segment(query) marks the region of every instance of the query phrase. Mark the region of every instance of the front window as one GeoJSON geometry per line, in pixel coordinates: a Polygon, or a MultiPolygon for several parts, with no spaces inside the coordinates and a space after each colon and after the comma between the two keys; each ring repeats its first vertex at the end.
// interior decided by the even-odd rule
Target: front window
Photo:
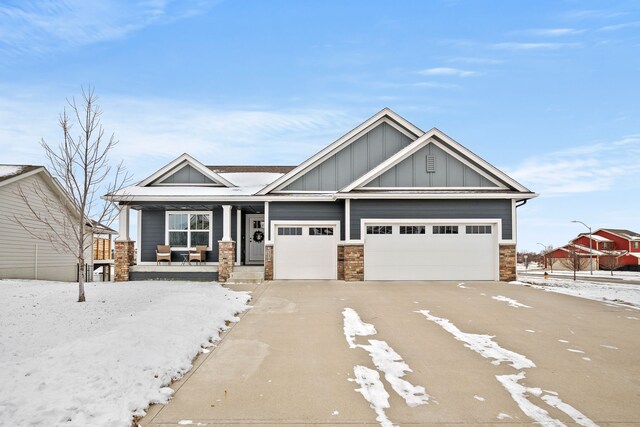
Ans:
{"type": "Polygon", "coordinates": [[[194,248],[198,245],[205,245],[210,248],[211,236],[211,213],[205,212],[182,213],[167,213],[167,226],[168,244],[174,248],[194,248]]]}
{"type": "Polygon", "coordinates": [[[636,242],[631,243],[633,244],[633,248],[636,249],[640,248],[640,242],[634,241],[636,242]]]}

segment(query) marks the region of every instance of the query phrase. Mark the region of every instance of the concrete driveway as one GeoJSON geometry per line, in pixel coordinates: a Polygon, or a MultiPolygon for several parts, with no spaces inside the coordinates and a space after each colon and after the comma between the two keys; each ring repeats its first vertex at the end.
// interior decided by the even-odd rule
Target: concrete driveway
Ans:
{"type": "Polygon", "coordinates": [[[254,289],[253,307],[224,337],[217,348],[198,360],[194,369],[173,387],[178,389],[169,405],[155,405],[140,425],[168,426],[191,421],[194,425],[361,424],[379,425],[387,419],[396,425],[529,423],[549,417],[570,425],[578,421],[582,424],[640,423],[640,311],[504,283],[468,282],[461,286],[456,282],[267,282],[254,289]],[[356,344],[368,344],[368,340],[385,341],[413,371],[401,377],[411,385],[425,387],[428,403],[412,407],[392,387],[365,347],[350,348],[345,337],[342,310],[352,308],[364,323],[374,325],[377,334],[355,337],[356,344]],[[379,407],[377,414],[354,383],[354,367],[360,365],[379,375],[381,382],[364,387],[385,407],[385,398],[374,392],[381,383],[388,396],[388,408],[379,407]],[[513,361],[518,355],[536,366],[524,367],[513,361]],[[513,307],[509,299],[529,307],[513,307]],[[417,310],[428,310],[428,318],[417,310]],[[474,334],[495,336],[482,338],[474,334]]]}

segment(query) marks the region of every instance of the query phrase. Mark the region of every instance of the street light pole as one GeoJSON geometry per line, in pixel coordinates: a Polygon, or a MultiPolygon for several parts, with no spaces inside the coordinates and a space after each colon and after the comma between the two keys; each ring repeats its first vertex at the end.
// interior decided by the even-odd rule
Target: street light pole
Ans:
{"type": "Polygon", "coordinates": [[[544,244],[540,243],[537,243],[537,244],[542,246],[543,248],[543,255],[544,267],[546,270],[547,265],[546,264],[546,252],[547,248],[544,244]]]}
{"type": "Polygon", "coordinates": [[[579,223],[585,226],[589,231],[589,240],[590,260],[590,274],[593,275],[593,259],[592,238],[592,228],[584,223],[584,222],[576,220],[573,220],[572,223],[579,223]]]}

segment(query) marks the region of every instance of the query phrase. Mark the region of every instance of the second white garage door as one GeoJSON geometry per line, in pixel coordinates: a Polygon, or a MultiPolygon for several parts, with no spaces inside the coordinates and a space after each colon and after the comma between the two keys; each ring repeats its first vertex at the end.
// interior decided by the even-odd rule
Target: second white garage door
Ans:
{"type": "Polygon", "coordinates": [[[290,225],[283,226],[279,225],[275,228],[274,251],[274,279],[330,279],[335,280],[337,276],[337,246],[339,235],[337,226],[317,225],[306,226],[290,225]]]}
{"type": "Polygon", "coordinates": [[[425,223],[401,224],[365,224],[365,280],[498,280],[498,248],[496,224],[466,224],[462,223],[434,224],[425,223]]]}

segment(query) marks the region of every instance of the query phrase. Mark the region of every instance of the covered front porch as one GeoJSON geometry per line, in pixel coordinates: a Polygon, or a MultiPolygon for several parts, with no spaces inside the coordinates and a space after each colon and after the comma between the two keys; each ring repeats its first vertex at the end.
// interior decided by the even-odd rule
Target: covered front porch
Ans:
{"type": "Polygon", "coordinates": [[[265,220],[268,215],[268,202],[236,202],[232,203],[218,202],[135,202],[127,203],[120,203],[119,235],[115,243],[115,281],[142,280],[216,280],[225,283],[239,266],[264,266],[264,243],[266,239],[265,220]],[[134,241],[130,228],[131,209],[137,212],[137,224],[134,241]],[[190,255],[197,247],[203,251],[202,262],[192,259],[190,255]],[[169,255],[164,257],[158,255],[158,250],[167,250],[169,255]]]}

